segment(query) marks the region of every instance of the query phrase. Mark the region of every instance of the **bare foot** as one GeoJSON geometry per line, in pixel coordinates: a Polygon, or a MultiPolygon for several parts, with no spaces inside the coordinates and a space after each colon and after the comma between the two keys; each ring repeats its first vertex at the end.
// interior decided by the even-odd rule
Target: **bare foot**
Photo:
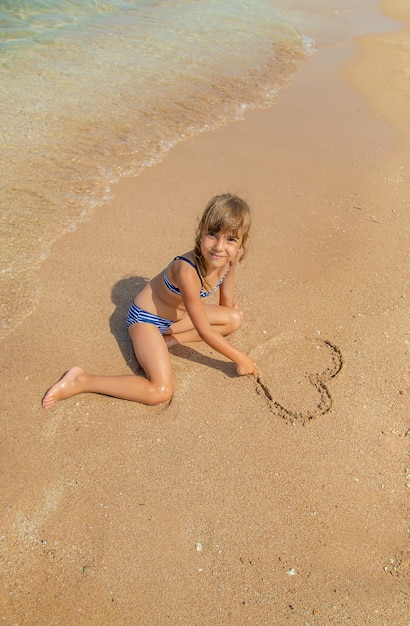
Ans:
{"type": "Polygon", "coordinates": [[[73,367],[64,374],[63,377],[48,390],[43,398],[42,403],[43,407],[47,409],[60,400],[71,397],[82,392],[82,386],[80,382],[81,377],[86,374],[80,367],[73,367]]]}

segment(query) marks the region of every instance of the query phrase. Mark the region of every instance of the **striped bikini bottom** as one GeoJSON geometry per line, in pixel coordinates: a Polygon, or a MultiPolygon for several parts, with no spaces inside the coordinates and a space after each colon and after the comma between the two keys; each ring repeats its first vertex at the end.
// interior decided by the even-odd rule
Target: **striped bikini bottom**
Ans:
{"type": "Polygon", "coordinates": [[[161,334],[165,334],[165,333],[174,322],[174,320],[170,320],[156,315],[148,312],[143,309],[132,303],[127,316],[126,324],[128,329],[132,324],[139,323],[149,323],[154,325],[160,330],[161,334]]]}

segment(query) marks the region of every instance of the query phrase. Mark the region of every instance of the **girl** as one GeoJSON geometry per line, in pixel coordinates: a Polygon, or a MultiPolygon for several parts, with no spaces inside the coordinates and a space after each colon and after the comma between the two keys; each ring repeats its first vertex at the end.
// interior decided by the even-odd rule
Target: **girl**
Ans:
{"type": "Polygon", "coordinates": [[[128,312],[127,324],[136,357],[147,377],[134,375],[114,376],[100,376],[87,373],[78,367],[72,368],[53,386],[48,390],[43,399],[43,406],[48,409],[58,401],[85,392],[92,392],[153,405],[168,401],[173,393],[173,379],[168,347],[202,340],[215,350],[233,361],[239,375],[251,374],[257,378],[256,367],[251,358],[228,342],[224,337],[239,328],[243,315],[234,302],[234,275],[237,264],[246,255],[250,223],[250,209],[244,201],[230,194],[213,197],[208,204],[198,225],[194,249],[172,260],[162,272],[152,279],[136,297],[128,312]],[[204,303],[203,299],[214,293],[219,287],[219,305],[204,303]]]}

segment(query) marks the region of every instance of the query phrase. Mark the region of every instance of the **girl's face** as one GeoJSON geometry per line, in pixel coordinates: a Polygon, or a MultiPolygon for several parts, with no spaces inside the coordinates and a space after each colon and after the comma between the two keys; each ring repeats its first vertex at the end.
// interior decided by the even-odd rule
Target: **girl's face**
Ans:
{"type": "Polygon", "coordinates": [[[223,267],[235,260],[241,248],[242,240],[242,236],[230,234],[229,232],[212,232],[204,230],[202,233],[201,242],[201,252],[209,268],[210,267],[223,267]]]}

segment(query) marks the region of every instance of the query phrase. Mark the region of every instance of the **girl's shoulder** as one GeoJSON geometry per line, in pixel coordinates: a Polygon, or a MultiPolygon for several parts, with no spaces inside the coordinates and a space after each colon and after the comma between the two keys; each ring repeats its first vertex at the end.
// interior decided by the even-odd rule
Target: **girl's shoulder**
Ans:
{"type": "Polygon", "coordinates": [[[163,272],[163,280],[167,288],[176,295],[180,296],[180,288],[181,282],[186,283],[187,279],[190,283],[195,274],[200,281],[200,275],[194,261],[193,250],[182,255],[178,255],[171,260],[165,268],[163,272]]]}
{"type": "Polygon", "coordinates": [[[179,276],[181,274],[185,276],[191,274],[193,269],[200,279],[201,278],[200,273],[198,268],[193,249],[180,255],[175,256],[170,262],[167,267],[170,267],[171,273],[179,276]]]}
{"type": "Polygon", "coordinates": [[[196,269],[196,265],[194,256],[193,251],[191,251],[181,255],[177,255],[171,262],[172,263],[175,261],[181,261],[183,264],[184,262],[196,269]]]}
{"type": "Polygon", "coordinates": [[[165,267],[164,271],[172,273],[179,273],[180,269],[190,266],[195,269],[196,269],[195,259],[193,251],[189,251],[185,253],[174,257],[169,261],[165,267]]]}

